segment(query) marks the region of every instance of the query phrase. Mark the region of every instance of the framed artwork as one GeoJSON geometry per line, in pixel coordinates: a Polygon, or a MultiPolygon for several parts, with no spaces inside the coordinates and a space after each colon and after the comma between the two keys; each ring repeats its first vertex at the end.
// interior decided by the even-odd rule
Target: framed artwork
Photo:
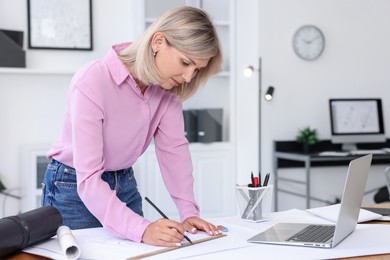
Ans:
{"type": "Polygon", "coordinates": [[[92,50],[92,0],[28,0],[28,47],[31,49],[51,49],[74,50],[92,50]]]}

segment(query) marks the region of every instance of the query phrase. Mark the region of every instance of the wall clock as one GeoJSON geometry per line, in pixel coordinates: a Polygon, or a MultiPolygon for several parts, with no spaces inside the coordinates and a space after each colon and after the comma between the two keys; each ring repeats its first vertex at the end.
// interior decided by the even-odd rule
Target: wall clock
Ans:
{"type": "Polygon", "coordinates": [[[299,28],[298,28],[293,37],[293,48],[296,54],[301,58],[305,60],[314,60],[321,56],[324,50],[325,44],[325,39],[323,34],[321,30],[317,27],[313,25],[305,25],[299,28]]]}

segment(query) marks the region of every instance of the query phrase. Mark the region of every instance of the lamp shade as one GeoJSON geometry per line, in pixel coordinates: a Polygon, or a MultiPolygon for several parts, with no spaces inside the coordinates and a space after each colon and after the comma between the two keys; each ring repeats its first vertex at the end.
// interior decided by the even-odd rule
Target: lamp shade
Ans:
{"type": "Polygon", "coordinates": [[[268,87],[267,91],[264,97],[266,99],[264,100],[270,101],[272,100],[274,91],[274,87],[273,86],[269,86],[271,87],[268,87]]]}

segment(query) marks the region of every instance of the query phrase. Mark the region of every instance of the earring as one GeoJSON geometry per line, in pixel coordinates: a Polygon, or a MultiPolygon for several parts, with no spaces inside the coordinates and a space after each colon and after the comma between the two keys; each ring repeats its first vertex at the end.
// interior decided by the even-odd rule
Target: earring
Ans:
{"type": "Polygon", "coordinates": [[[153,55],[155,57],[157,53],[158,52],[154,52],[153,55]]]}

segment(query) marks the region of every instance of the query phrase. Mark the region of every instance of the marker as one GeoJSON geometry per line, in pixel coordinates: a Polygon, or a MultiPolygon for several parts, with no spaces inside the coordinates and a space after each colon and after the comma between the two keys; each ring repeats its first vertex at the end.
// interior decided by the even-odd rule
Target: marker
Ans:
{"type": "Polygon", "coordinates": [[[258,177],[254,177],[253,186],[254,187],[259,187],[259,181],[258,177]]]}
{"type": "MultiPolygon", "coordinates": [[[[147,197],[145,197],[145,200],[153,206],[160,214],[163,218],[168,219],[169,219],[154,203],[147,197]]],[[[192,244],[193,244],[191,240],[185,235],[184,234],[184,238],[189,242],[192,244]]]]}

